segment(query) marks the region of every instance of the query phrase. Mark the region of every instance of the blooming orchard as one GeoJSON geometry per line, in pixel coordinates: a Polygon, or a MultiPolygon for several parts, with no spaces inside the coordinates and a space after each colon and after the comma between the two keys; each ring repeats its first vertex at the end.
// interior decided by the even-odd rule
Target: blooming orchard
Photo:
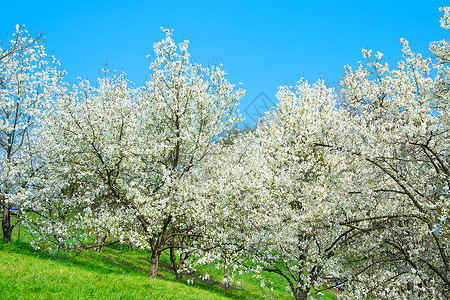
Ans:
{"type": "MultiPolygon", "coordinates": [[[[328,88],[321,80],[313,85],[301,79],[295,87],[280,87],[277,95],[278,105],[261,119],[253,131],[233,133],[232,128],[240,119],[236,108],[244,92],[227,81],[220,67],[205,68],[190,61],[187,40],[177,45],[173,40],[171,30],[164,30],[166,38],[154,44],[155,57],[150,66],[151,77],[143,87],[135,87],[127,81],[125,74],[102,77],[95,85],[83,80],[71,87],[61,82],[61,74],[46,56],[43,46],[19,26],[8,50],[0,49],[1,145],[2,150],[0,200],[3,212],[3,242],[11,241],[11,211],[16,209],[34,237],[33,245],[51,253],[66,250],[76,251],[116,241],[151,250],[149,276],[156,277],[161,253],[167,250],[177,278],[181,279],[184,272],[212,262],[224,267],[224,286],[229,287],[240,272],[253,272],[262,279],[267,272],[278,274],[286,283],[288,292],[298,299],[317,297],[322,290],[338,288],[350,299],[446,299],[450,298],[449,224],[450,186],[449,125],[450,47],[447,41],[433,42],[429,47],[436,57],[427,59],[413,52],[406,40],[401,39],[403,58],[394,69],[382,61],[384,53],[363,49],[364,62],[353,68],[347,65],[339,91],[328,88]]],[[[450,28],[450,8],[443,8],[442,28],[450,28]]]]}

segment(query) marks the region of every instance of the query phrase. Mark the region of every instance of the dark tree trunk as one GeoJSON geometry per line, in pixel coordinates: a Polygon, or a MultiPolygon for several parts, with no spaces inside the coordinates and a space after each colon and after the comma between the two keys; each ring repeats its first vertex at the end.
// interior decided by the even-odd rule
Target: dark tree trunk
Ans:
{"type": "Polygon", "coordinates": [[[11,224],[11,205],[9,204],[4,204],[3,207],[3,216],[2,223],[3,239],[3,243],[6,244],[11,242],[12,232],[14,227],[15,226],[11,224]]]}
{"type": "Polygon", "coordinates": [[[183,258],[184,258],[183,254],[184,253],[180,254],[180,258],[178,263],[175,249],[174,248],[170,248],[170,259],[172,267],[172,270],[173,268],[177,280],[182,280],[183,276],[182,268],[184,260],[183,258]]]}
{"type": "MultiPolygon", "coordinates": [[[[171,242],[171,238],[168,235],[168,228],[172,220],[172,216],[168,216],[164,221],[163,227],[158,235],[154,238],[149,240],[150,245],[152,252],[150,262],[150,267],[149,276],[153,278],[157,278],[157,273],[159,261],[160,256],[166,244],[171,242]]],[[[147,222],[143,221],[142,223],[146,226],[147,222]]]]}

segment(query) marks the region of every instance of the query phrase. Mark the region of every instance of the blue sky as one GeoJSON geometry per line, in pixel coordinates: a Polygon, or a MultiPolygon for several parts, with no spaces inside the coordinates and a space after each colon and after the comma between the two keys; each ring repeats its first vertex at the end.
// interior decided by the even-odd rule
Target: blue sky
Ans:
{"type": "Polygon", "coordinates": [[[106,59],[110,68],[126,72],[131,80],[141,85],[149,73],[147,55],[153,52],[152,44],[163,37],[160,27],[169,27],[175,30],[174,35],[177,40],[189,39],[191,56],[197,62],[207,65],[221,62],[231,81],[236,84],[242,82],[247,92],[241,103],[240,109],[252,115],[245,115],[249,124],[262,108],[276,99],[275,94],[280,85],[294,85],[302,77],[312,82],[321,78],[334,87],[343,73],[343,66],[347,64],[354,65],[362,59],[361,48],[366,47],[384,52],[386,61],[393,65],[401,58],[399,38],[408,39],[413,50],[429,56],[428,45],[433,40],[447,39],[449,33],[439,27],[440,12],[438,7],[449,3],[434,0],[364,1],[171,1],[114,1],[60,1],[2,1],[0,15],[0,41],[10,39],[15,24],[24,24],[33,32],[41,31],[46,35],[46,51],[56,56],[68,74],[67,80],[74,82],[78,76],[92,80],[97,78],[106,59]]]}

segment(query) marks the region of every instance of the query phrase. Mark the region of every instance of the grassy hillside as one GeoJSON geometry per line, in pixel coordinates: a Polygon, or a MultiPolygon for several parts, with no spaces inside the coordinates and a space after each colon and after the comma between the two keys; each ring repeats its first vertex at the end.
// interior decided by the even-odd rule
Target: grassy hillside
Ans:
{"type": "Polygon", "coordinates": [[[53,260],[27,254],[23,254],[7,251],[3,248],[0,252],[0,287],[2,299],[144,299],[227,299],[227,293],[217,289],[204,287],[199,285],[193,286],[168,279],[151,279],[138,269],[134,270],[132,265],[124,261],[117,261],[107,255],[99,256],[89,255],[84,258],[85,262],[80,259],[66,262],[58,260],[53,260]]]}
{"type": "MultiPolygon", "coordinates": [[[[105,248],[102,253],[92,252],[86,252],[72,259],[51,258],[33,250],[27,243],[15,240],[9,245],[0,244],[0,299],[292,299],[285,291],[286,284],[279,276],[272,274],[266,274],[265,283],[273,282],[269,287],[261,288],[260,281],[248,274],[236,278],[243,283],[242,287],[234,287],[227,291],[221,285],[223,270],[219,269],[212,265],[207,267],[202,271],[211,274],[211,279],[206,282],[200,280],[201,273],[185,277],[186,280],[178,281],[168,267],[169,260],[167,256],[162,256],[158,279],[148,278],[148,266],[149,252],[140,250],[129,251],[125,245],[118,245],[105,248]],[[187,279],[194,280],[193,284],[187,283],[187,279]]],[[[327,294],[321,299],[335,299],[332,294],[327,294]]]]}

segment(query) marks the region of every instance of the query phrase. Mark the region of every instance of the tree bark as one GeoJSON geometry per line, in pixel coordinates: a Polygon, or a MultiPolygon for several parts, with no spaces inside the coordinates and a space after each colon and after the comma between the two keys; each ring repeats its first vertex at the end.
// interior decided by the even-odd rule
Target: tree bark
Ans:
{"type": "Polygon", "coordinates": [[[157,277],[157,273],[159,261],[159,256],[160,258],[161,251],[153,251],[152,249],[152,253],[150,261],[150,268],[149,275],[151,278],[155,278],[157,277]]]}
{"type": "Polygon", "coordinates": [[[14,227],[15,226],[11,224],[11,205],[7,203],[6,202],[3,206],[3,216],[2,223],[3,239],[3,243],[6,244],[11,242],[12,232],[14,227]]]}
{"type": "MultiPolygon", "coordinates": [[[[168,216],[164,221],[163,229],[162,227],[159,235],[153,239],[149,240],[151,247],[152,253],[150,261],[150,267],[149,276],[156,279],[159,260],[159,258],[166,244],[171,242],[171,240],[168,236],[168,227],[172,220],[172,216],[168,216]]],[[[146,225],[146,222],[143,222],[143,225],[146,225]]]]}
{"type": "Polygon", "coordinates": [[[229,275],[229,268],[227,263],[225,263],[224,270],[224,288],[227,290],[229,290],[230,286],[229,280],[230,282],[229,275]]]}
{"type": "Polygon", "coordinates": [[[100,236],[98,233],[97,238],[97,252],[101,253],[103,249],[104,242],[105,242],[108,235],[106,234],[101,237],[100,236]]]}
{"type": "Polygon", "coordinates": [[[177,261],[176,252],[174,248],[170,248],[170,256],[171,264],[175,274],[177,280],[182,280],[183,276],[182,268],[184,260],[184,253],[181,253],[180,255],[179,264],[177,261]]]}
{"type": "Polygon", "coordinates": [[[21,225],[19,221],[18,226],[18,231],[17,240],[20,240],[20,233],[21,225]]]}
{"type": "Polygon", "coordinates": [[[301,290],[300,291],[296,291],[294,294],[295,299],[298,300],[307,300],[308,296],[308,292],[301,290]]]}

